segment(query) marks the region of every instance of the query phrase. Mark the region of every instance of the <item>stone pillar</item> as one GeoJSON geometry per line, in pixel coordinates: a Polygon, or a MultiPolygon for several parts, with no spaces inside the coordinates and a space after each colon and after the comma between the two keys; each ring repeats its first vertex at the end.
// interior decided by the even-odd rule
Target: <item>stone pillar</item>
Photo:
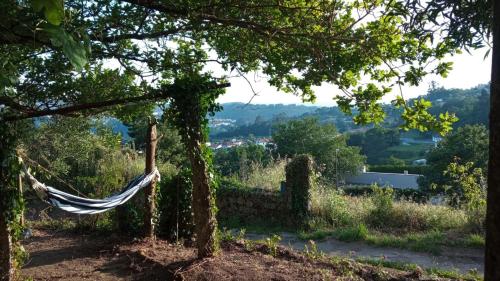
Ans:
{"type": "Polygon", "coordinates": [[[288,205],[292,212],[291,223],[297,226],[305,226],[310,213],[311,190],[313,185],[313,161],[310,155],[299,155],[294,157],[291,162],[286,165],[286,187],[284,195],[288,205]]]}

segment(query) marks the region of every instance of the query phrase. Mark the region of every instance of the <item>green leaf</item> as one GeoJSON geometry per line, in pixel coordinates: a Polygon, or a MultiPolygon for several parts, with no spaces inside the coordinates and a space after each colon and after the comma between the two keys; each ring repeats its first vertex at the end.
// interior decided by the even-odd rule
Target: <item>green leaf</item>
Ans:
{"type": "Polygon", "coordinates": [[[43,24],[40,28],[43,32],[47,33],[50,37],[52,45],[56,47],[61,47],[63,52],[68,58],[73,66],[79,70],[80,70],[88,63],[87,56],[87,52],[86,47],[82,43],[75,41],[73,37],[64,30],[61,26],[57,26],[50,24],[43,24]]]}
{"type": "Polygon", "coordinates": [[[37,13],[43,11],[44,15],[48,22],[54,25],[60,25],[64,18],[64,4],[63,0],[32,0],[32,4],[33,8],[37,13]]]}

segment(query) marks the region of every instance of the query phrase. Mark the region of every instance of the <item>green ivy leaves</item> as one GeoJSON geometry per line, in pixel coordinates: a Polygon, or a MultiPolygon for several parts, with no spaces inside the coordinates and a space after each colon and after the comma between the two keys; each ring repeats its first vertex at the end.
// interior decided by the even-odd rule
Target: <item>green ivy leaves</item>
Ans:
{"type": "Polygon", "coordinates": [[[50,24],[56,25],[60,25],[64,18],[64,0],[32,0],[32,6],[35,12],[43,12],[45,17],[50,24]]]}

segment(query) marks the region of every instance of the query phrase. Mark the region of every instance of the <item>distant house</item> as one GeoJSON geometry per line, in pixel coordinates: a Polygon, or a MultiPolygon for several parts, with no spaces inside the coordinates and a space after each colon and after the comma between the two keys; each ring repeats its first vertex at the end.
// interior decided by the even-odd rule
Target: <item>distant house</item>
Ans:
{"type": "Polygon", "coordinates": [[[417,179],[423,175],[417,174],[410,174],[405,171],[405,173],[391,173],[369,172],[363,172],[357,175],[353,176],[347,176],[345,180],[345,184],[356,185],[369,185],[376,184],[380,186],[390,187],[400,189],[418,189],[417,179]]]}

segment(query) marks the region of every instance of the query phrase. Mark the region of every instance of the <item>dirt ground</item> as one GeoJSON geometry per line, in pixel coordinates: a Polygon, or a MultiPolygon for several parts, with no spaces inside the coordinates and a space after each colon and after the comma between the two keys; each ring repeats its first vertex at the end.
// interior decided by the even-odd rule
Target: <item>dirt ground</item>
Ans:
{"type": "Polygon", "coordinates": [[[22,244],[30,254],[30,258],[22,270],[22,277],[37,280],[212,280],[356,280],[430,280],[419,271],[405,272],[344,261],[335,263],[319,259],[310,259],[280,246],[276,257],[267,254],[269,249],[263,245],[258,245],[250,252],[242,243],[234,242],[223,243],[221,252],[217,257],[197,260],[195,249],[169,243],[162,240],[146,241],[116,236],[93,236],[64,232],[58,232],[46,230],[33,230],[33,236],[22,244]]]}

